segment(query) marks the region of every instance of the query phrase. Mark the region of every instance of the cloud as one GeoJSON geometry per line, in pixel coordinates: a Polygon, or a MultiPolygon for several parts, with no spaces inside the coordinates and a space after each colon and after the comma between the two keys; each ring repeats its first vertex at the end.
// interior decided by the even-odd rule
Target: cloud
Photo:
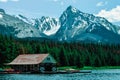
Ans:
{"type": "Polygon", "coordinates": [[[107,0],[106,2],[99,2],[95,5],[98,7],[104,6],[108,4],[107,0]]]}
{"type": "Polygon", "coordinates": [[[64,5],[64,4],[63,0],[60,4],[63,5],[64,5]]]}
{"type": "Polygon", "coordinates": [[[52,1],[57,2],[59,0],[54,0],[52,1]]]}
{"type": "Polygon", "coordinates": [[[70,3],[71,4],[72,3],[73,4],[77,3],[77,0],[48,0],[56,3],[58,3],[62,6],[66,4],[66,3],[70,3]]]}
{"type": "Polygon", "coordinates": [[[11,0],[9,1],[17,2],[20,0],[11,0]]]}
{"type": "Polygon", "coordinates": [[[95,16],[98,16],[103,17],[107,19],[111,22],[120,22],[120,5],[118,6],[117,6],[114,8],[108,11],[106,10],[102,10],[95,16]]]}
{"type": "Polygon", "coordinates": [[[20,0],[0,0],[0,2],[5,2],[3,3],[11,1],[12,2],[18,2],[20,0]]]}
{"type": "Polygon", "coordinates": [[[55,2],[59,2],[61,0],[49,0],[55,2]]]}
{"type": "Polygon", "coordinates": [[[0,0],[0,2],[7,2],[9,0],[0,0]]]}
{"type": "Polygon", "coordinates": [[[76,0],[72,0],[72,3],[76,3],[76,0]]]}
{"type": "Polygon", "coordinates": [[[64,5],[64,1],[60,0],[52,0],[53,2],[58,3],[62,6],[64,5]]]}

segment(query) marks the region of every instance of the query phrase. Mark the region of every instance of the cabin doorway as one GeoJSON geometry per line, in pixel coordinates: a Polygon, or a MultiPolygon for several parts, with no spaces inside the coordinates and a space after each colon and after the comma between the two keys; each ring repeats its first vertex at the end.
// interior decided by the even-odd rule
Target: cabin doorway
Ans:
{"type": "Polygon", "coordinates": [[[52,71],[52,66],[53,68],[52,64],[48,63],[46,64],[45,65],[45,71],[52,71]]]}

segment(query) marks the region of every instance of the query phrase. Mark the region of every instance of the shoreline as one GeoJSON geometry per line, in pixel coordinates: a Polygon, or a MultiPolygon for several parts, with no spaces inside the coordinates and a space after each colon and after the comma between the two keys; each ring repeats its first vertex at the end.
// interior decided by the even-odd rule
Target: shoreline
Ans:
{"type": "MultiPolygon", "coordinates": [[[[58,67],[57,70],[57,72],[47,72],[42,74],[44,74],[48,73],[46,74],[51,73],[56,73],[54,74],[61,73],[91,73],[93,69],[94,70],[101,70],[114,69],[120,69],[120,66],[105,66],[97,67],[85,66],[82,68],[78,68],[75,66],[61,66],[63,67],[58,67]]],[[[20,72],[12,71],[10,70],[13,70],[9,68],[9,69],[10,71],[7,70],[8,68],[2,68],[4,69],[0,68],[0,75],[1,73],[6,74],[12,74],[17,73],[15,74],[20,74],[20,72]]]]}
{"type": "Polygon", "coordinates": [[[78,68],[75,66],[61,66],[63,67],[58,67],[58,70],[64,70],[69,69],[82,70],[97,70],[110,69],[120,69],[120,66],[106,66],[96,67],[86,66],[82,68],[78,68]]]}

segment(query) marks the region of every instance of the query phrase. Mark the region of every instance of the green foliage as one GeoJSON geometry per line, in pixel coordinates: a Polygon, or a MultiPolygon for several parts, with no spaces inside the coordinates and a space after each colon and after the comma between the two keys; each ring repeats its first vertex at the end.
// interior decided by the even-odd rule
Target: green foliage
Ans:
{"type": "Polygon", "coordinates": [[[34,54],[45,53],[49,53],[55,58],[59,65],[60,66],[76,66],[77,68],[81,68],[85,66],[91,66],[95,67],[106,66],[120,66],[120,45],[116,45],[96,44],[86,43],[88,44],[82,43],[63,43],[51,41],[42,41],[36,40],[38,41],[32,40],[22,40],[14,39],[10,36],[6,36],[0,35],[0,67],[2,67],[4,63],[8,63],[10,62],[20,54],[34,54]]]}

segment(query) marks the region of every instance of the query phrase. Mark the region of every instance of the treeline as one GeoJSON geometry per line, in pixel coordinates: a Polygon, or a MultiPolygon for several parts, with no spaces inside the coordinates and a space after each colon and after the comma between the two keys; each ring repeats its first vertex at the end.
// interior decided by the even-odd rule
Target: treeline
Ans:
{"type": "Polygon", "coordinates": [[[64,42],[64,43],[45,40],[42,41],[38,40],[20,40],[14,39],[10,36],[6,36],[0,35],[0,67],[4,66],[4,63],[8,63],[10,62],[20,54],[34,54],[45,53],[49,53],[55,58],[58,63],[59,66],[75,66],[79,67],[88,66],[97,66],[95,67],[104,66],[120,66],[120,45],[114,45],[110,44],[108,45],[102,44],[82,43],[68,43],[64,42]]]}

